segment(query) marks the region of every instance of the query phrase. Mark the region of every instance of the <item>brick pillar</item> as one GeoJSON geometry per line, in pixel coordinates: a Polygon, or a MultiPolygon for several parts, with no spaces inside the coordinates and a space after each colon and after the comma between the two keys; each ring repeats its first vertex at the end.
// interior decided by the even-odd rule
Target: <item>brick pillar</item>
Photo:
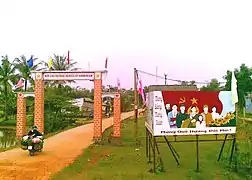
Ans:
{"type": "Polygon", "coordinates": [[[115,93],[114,98],[114,119],[113,132],[113,136],[117,138],[119,138],[121,135],[121,122],[120,124],[121,118],[121,98],[119,93],[115,93]]]}
{"type": "Polygon", "coordinates": [[[34,125],[36,125],[37,126],[39,131],[42,132],[44,132],[44,87],[43,74],[41,73],[36,73],[35,76],[35,98],[34,115],[34,125]]]}
{"type": "Polygon", "coordinates": [[[102,75],[99,71],[99,73],[95,73],[94,86],[94,131],[93,140],[97,142],[99,142],[101,140],[102,134],[102,75]]]}
{"type": "Polygon", "coordinates": [[[16,137],[19,138],[26,134],[26,99],[22,93],[18,93],[17,98],[17,108],[16,125],[16,137]]]}

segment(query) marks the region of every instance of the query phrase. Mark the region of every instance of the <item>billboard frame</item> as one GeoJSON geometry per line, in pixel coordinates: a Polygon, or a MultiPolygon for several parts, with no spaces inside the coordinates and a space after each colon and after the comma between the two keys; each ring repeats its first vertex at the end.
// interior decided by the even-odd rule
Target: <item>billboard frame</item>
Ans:
{"type": "MultiPolygon", "coordinates": [[[[147,121],[148,116],[147,114],[145,115],[146,119],[145,123],[146,137],[146,156],[148,159],[148,163],[152,163],[152,168],[148,171],[155,173],[156,173],[158,169],[160,172],[164,171],[164,166],[159,149],[159,145],[162,143],[166,143],[178,167],[180,164],[179,159],[180,157],[178,153],[172,145],[173,143],[177,143],[184,142],[182,143],[191,142],[195,142],[196,152],[196,171],[199,172],[200,170],[200,157],[199,159],[200,150],[199,146],[200,142],[209,142],[213,141],[222,142],[218,156],[217,160],[218,162],[220,161],[227,141],[228,141],[232,144],[230,144],[231,149],[229,153],[229,166],[231,166],[233,162],[235,166],[235,169],[237,169],[237,160],[236,156],[237,152],[236,133],[230,133],[212,134],[209,135],[215,135],[215,139],[200,139],[200,136],[206,136],[202,134],[189,134],[185,136],[193,136],[196,138],[192,140],[178,140],[177,137],[182,137],[186,135],[156,135],[154,131],[155,129],[149,126],[151,126],[147,121]],[[160,140],[160,138],[164,138],[164,140],[160,140]],[[173,137],[173,140],[170,140],[170,138],[173,137]],[[218,136],[222,136],[219,139],[218,136]],[[167,136],[170,137],[168,140],[167,136]],[[158,161],[159,163],[156,162],[158,161]]],[[[235,105],[236,118],[236,122],[238,117],[237,114],[237,102],[235,105]]],[[[182,91],[186,90],[184,88],[180,89],[179,88],[173,91],[182,91]]],[[[163,90],[158,87],[153,91],[161,91],[163,90]]],[[[153,125],[154,121],[152,119],[152,125],[153,125]]],[[[149,113],[148,110],[147,113],[149,113]]]]}
{"type": "MultiPolygon", "coordinates": [[[[200,142],[205,142],[218,141],[222,142],[222,143],[217,160],[219,162],[221,159],[223,151],[227,141],[231,141],[231,150],[229,153],[229,165],[231,166],[234,161],[235,167],[236,170],[237,168],[237,159],[235,156],[237,152],[236,134],[225,134],[224,138],[218,139],[218,135],[216,135],[216,139],[200,139],[198,138],[202,135],[188,135],[191,136],[195,136],[195,140],[177,140],[177,135],[174,135],[174,140],[170,141],[166,136],[154,136],[146,126],[146,156],[148,159],[147,164],[153,163],[153,167],[148,171],[151,172],[155,173],[157,172],[157,168],[160,168],[160,171],[163,172],[165,168],[164,167],[163,161],[159,150],[159,144],[164,143],[166,143],[172,155],[178,166],[180,165],[179,159],[180,157],[178,153],[172,145],[172,143],[179,143],[184,142],[182,143],[191,142],[195,142],[196,148],[196,171],[199,172],[200,170],[200,160],[199,156],[200,152],[199,145],[200,142]],[[156,139],[159,138],[164,138],[164,140],[162,141],[156,139]],[[159,160],[159,164],[157,164],[157,160],[159,160]],[[232,136],[229,139],[228,136],[232,136]]],[[[168,136],[171,137],[173,136],[168,136]]]]}

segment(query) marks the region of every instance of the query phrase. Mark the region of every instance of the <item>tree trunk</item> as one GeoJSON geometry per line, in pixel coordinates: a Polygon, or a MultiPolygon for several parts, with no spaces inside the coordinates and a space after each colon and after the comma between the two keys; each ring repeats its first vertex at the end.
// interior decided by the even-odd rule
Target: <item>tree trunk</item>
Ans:
{"type": "Polygon", "coordinates": [[[4,118],[6,122],[8,119],[8,97],[7,99],[8,94],[7,83],[6,81],[4,84],[4,94],[5,98],[4,96],[5,102],[5,114],[4,117],[6,118],[4,118]]]}

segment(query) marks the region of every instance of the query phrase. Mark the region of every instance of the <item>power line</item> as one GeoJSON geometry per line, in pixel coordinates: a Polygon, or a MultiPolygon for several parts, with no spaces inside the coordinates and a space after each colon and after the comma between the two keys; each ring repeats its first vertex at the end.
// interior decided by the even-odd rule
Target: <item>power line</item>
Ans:
{"type": "MultiPolygon", "coordinates": [[[[183,82],[191,82],[189,81],[180,80],[176,79],[168,78],[167,75],[165,77],[157,75],[147,72],[141,70],[137,70],[137,72],[151,76],[161,79],[165,80],[169,80],[170,81],[182,83],[183,82]]],[[[195,84],[200,84],[205,85],[211,83],[209,82],[196,82],[195,80],[195,84]]],[[[218,82],[221,84],[225,84],[227,82],[218,82]]]]}
{"type": "Polygon", "coordinates": [[[162,76],[152,74],[144,71],[138,70],[137,71],[137,72],[141,72],[140,73],[148,75],[159,78],[160,79],[164,79],[164,77],[162,76]]]}

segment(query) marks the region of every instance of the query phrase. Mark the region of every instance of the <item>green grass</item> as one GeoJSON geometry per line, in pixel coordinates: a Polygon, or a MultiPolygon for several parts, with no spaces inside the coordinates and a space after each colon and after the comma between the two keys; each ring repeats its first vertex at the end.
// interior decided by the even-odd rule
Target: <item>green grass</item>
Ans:
{"type": "MultiPolygon", "coordinates": [[[[251,119],[252,118],[252,114],[248,113],[245,113],[245,118],[247,118],[251,119]]],[[[243,118],[244,116],[244,114],[240,112],[239,114],[238,112],[238,117],[243,118]]]]}
{"type": "MultiPolygon", "coordinates": [[[[248,118],[252,118],[252,114],[246,113],[245,117],[246,116],[248,118]]],[[[243,117],[243,116],[244,115],[240,116],[243,117]]]]}
{"type": "MultiPolygon", "coordinates": [[[[221,142],[200,142],[200,172],[196,172],[196,147],[195,143],[179,143],[173,144],[174,148],[176,149],[180,156],[179,160],[181,165],[178,167],[166,144],[159,144],[162,159],[164,163],[165,171],[155,174],[148,172],[152,167],[152,164],[147,164],[147,158],[145,154],[145,135],[144,120],[141,118],[139,127],[140,132],[139,133],[141,143],[140,147],[135,145],[134,130],[134,120],[128,120],[122,122],[122,146],[116,145],[116,142],[108,143],[108,138],[112,129],[106,130],[103,136],[103,145],[91,145],[88,149],[84,150],[83,154],[76,159],[72,164],[53,176],[53,180],[71,179],[72,180],[146,180],[164,180],[168,179],[181,180],[242,180],[246,178],[238,176],[235,172],[230,172],[219,163],[217,163],[217,157],[221,146],[221,142]]],[[[199,138],[215,138],[215,136],[202,136],[199,138]]],[[[178,139],[183,139],[194,138],[196,137],[178,137],[178,139]]]]}

